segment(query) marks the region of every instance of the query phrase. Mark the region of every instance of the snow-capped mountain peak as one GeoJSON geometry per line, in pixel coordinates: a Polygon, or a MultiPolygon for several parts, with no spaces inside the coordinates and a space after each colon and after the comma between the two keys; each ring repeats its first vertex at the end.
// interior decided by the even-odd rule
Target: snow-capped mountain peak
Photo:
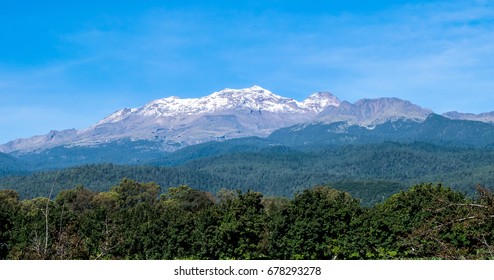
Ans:
{"type": "Polygon", "coordinates": [[[119,138],[163,140],[186,145],[212,140],[233,138],[247,136],[266,136],[273,131],[280,128],[302,122],[310,121],[327,106],[338,104],[337,98],[327,93],[319,93],[311,96],[302,103],[291,98],[283,97],[256,85],[248,88],[238,89],[227,88],[200,98],[180,98],[173,96],[155,100],[139,108],[123,109],[112,114],[96,124],[80,133],[80,143],[104,141],[108,138],[114,139],[119,138]]]}
{"type": "Polygon", "coordinates": [[[182,99],[175,96],[168,97],[152,101],[140,108],[127,109],[119,110],[98,123],[97,125],[121,121],[132,115],[147,117],[174,117],[186,115],[195,115],[213,113],[232,110],[240,110],[244,109],[248,110],[269,112],[276,113],[318,113],[328,106],[336,106],[340,103],[338,99],[329,93],[317,93],[312,95],[302,103],[290,98],[283,97],[259,86],[255,85],[251,87],[242,89],[231,89],[227,88],[204,97],[198,98],[186,98],[182,99]]]}
{"type": "Polygon", "coordinates": [[[97,126],[106,123],[115,123],[123,120],[131,114],[138,110],[134,108],[125,108],[120,110],[119,110],[105,118],[93,126],[97,126]]]}
{"type": "Polygon", "coordinates": [[[332,106],[336,107],[340,106],[341,102],[337,97],[332,94],[328,92],[318,92],[311,95],[305,100],[302,102],[305,107],[311,108],[317,112],[318,113],[322,111],[326,108],[330,106],[332,106]]]}
{"type": "Polygon", "coordinates": [[[270,110],[270,102],[274,102],[278,103],[290,99],[282,97],[271,92],[259,86],[256,85],[251,87],[242,89],[230,89],[228,88],[214,93],[201,99],[206,102],[216,104],[221,104],[225,108],[231,109],[237,107],[243,107],[251,109],[259,109],[270,110]]]}
{"type": "Polygon", "coordinates": [[[301,113],[307,112],[307,109],[299,102],[291,98],[283,97],[263,88],[259,86],[251,86],[253,87],[242,89],[226,89],[214,93],[204,99],[216,103],[224,104],[227,109],[245,109],[257,111],[262,111],[276,113],[296,112],[301,113]]]}

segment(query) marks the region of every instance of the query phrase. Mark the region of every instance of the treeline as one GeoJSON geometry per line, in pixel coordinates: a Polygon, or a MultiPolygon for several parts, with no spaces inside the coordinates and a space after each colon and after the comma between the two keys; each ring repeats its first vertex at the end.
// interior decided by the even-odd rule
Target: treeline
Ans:
{"type": "Polygon", "coordinates": [[[216,195],[184,186],[168,189],[161,195],[160,187],[154,183],[141,183],[126,178],[106,192],[95,192],[83,187],[62,191],[52,200],[45,198],[20,200],[17,192],[10,190],[0,191],[0,259],[437,259],[489,259],[494,257],[494,197],[488,190],[479,187],[475,199],[440,185],[422,184],[396,194],[382,202],[371,207],[364,207],[348,193],[325,187],[316,187],[299,192],[292,198],[264,197],[260,192],[220,190],[216,195]]]}
{"type": "MultiPolygon", "coordinates": [[[[17,191],[22,199],[26,199],[43,196],[56,195],[61,191],[78,185],[82,185],[95,192],[104,192],[109,190],[111,186],[118,184],[122,178],[128,178],[136,181],[155,182],[165,190],[171,187],[181,185],[188,185],[193,188],[208,192],[215,193],[226,186],[243,191],[254,190],[272,196],[281,196],[290,197],[300,189],[305,189],[317,184],[310,180],[311,175],[304,176],[310,183],[303,183],[298,180],[290,182],[281,177],[286,172],[279,172],[274,169],[249,168],[237,172],[243,173],[236,179],[225,173],[230,170],[227,166],[223,171],[219,168],[218,173],[198,170],[194,171],[180,167],[123,166],[108,164],[100,165],[89,165],[62,170],[38,173],[28,176],[21,176],[0,178],[0,189],[11,189],[17,191]],[[254,178],[255,174],[259,174],[258,179],[254,178]]],[[[403,184],[391,181],[366,179],[357,180],[345,180],[329,183],[332,187],[349,192],[354,197],[360,200],[363,205],[371,205],[381,202],[386,198],[397,192],[407,188],[403,184]]]]}
{"type": "Polygon", "coordinates": [[[206,191],[215,193],[219,188],[214,186],[222,185],[222,180],[218,177],[198,170],[193,172],[190,170],[179,167],[130,166],[125,166],[110,164],[93,164],[65,169],[35,173],[27,176],[13,176],[0,178],[0,189],[9,189],[17,191],[22,199],[40,197],[48,197],[50,194],[54,196],[61,191],[80,185],[85,187],[95,192],[104,192],[109,190],[111,186],[118,184],[122,178],[128,178],[138,181],[148,182],[152,181],[157,183],[165,189],[171,187],[185,184],[206,191]]]}

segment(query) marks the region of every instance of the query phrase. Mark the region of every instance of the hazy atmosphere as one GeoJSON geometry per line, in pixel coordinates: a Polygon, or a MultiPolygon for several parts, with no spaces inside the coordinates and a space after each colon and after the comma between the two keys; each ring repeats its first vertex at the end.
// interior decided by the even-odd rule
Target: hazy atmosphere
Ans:
{"type": "Polygon", "coordinates": [[[0,12],[0,35],[3,39],[0,48],[0,130],[0,143],[23,137],[47,133],[50,129],[85,128],[121,108],[141,106],[152,100],[175,95],[183,98],[204,96],[224,88],[241,88],[259,85],[277,94],[301,101],[315,91],[329,91],[342,100],[355,101],[361,98],[396,97],[408,100],[439,113],[453,110],[476,113],[494,111],[494,65],[494,1],[343,1],[323,1],[234,1],[148,1],[144,3],[133,1],[86,1],[77,3],[62,1],[10,1],[3,3],[0,12]]]}

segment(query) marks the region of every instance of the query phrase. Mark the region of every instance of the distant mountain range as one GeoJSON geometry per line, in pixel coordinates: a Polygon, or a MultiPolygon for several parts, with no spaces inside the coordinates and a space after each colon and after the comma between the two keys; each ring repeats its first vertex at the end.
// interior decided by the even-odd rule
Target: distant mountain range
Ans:
{"type": "MultiPolygon", "coordinates": [[[[283,145],[291,147],[308,148],[329,145],[366,144],[387,141],[407,142],[420,141],[443,145],[466,147],[494,147],[494,112],[479,115],[453,112],[446,113],[442,116],[435,114],[430,110],[397,98],[362,99],[354,103],[341,101],[329,92],[314,93],[302,102],[280,96],[258,86],[243,89],[226,89],[201,98],[187,98],[169,97],[153,101],[139,108],[127,108],[119,110],[87,129],[75,130],[52,131],[45,135],[15,140],[0,146],[0,152],[8,154],[0,156],[0,165],[14,166],[13,170],[43,170],[92,163],[140,164],[162,162],[172,163],[171,152],[202,143],[209,149],[220,149],[214,142],[223,142],[230,139],[238,139],[238,147],[263,146],[283,145]],[[242,145],[243,138],[248,144],[242,145]]],[[[183,154],[174,158],[191,158],[200,157],[195,149],[184,149],[183,154]]]]}

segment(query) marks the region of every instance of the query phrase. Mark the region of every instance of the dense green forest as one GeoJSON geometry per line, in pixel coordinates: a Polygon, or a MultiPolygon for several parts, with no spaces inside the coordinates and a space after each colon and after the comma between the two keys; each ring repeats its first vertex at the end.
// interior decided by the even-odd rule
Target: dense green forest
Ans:
{"type": "Polygon", "coordinates": [[[475,194],[475,185],[494,186],[494,149],[444,147],[418,142],[406,144],[402,143],[386,142],[379,144],[336,146],[317,149],[297,150],[283,146],[259,147],[255,148],[232,146],[225,148],[220,145],[205,145],[188,149],[178,155],[166,157],[163,161],[174,166],[124,166],[109,164],[88,165],[60,170],[41,172],[26,176],[12,176],[0,178],[0,189],[9,189],[16,190],[22,198],[32,198],[57,194],[62,190],[80,185],[97,192],[108,191],[110,187],[117,184],[123,177],[144,182],[154,181],[165,189],[180,185],[188,185],[196,189],[215,193],[222,188],[259,191],[266,195],[291,197],[298,192],[316,185],[327,185],[346,191],[366,205],[371,205],[381,202],[391,195],[412,185],[424,182],[442,182],[456,190],[469,195],[475,194]],[[200,157],[192,157],[199,152],[200,157]]]}
{"type": "Polygon", "coordinates": [[[222,190],[214,194],[182,186],[166,189],[161,196],[160,186],[154,183],[140,183],[127,178],[106,192],[94,192],[82,186],[60,192],[54,199],[40,198],[21,200],[17,192],[10,190],[0,190],[0,259],[492,259],[494,255],[494,198],[491,192],[478,186],[476,198],[468,198],[463,194],[441,185],[421,184],[400,192],[371,207],[364,207],[348,193],[326,187],[315,187],[296,193],[292,198],[266,197],[260,192],[222,190]]]}
{"type": "MultiPolygon", "coordinates": [[[[405,143],[387,142],[372,144],[299,147],[287,147],[256,138],[225,143],[209,143],[185,148],[178,152],[155,157],[145,165],[92,164],[62,169],[27,174],[25,162],[13,156],[0,154],[0,160],[5,172],[0,175],[0,259],[490,259],[494,258],[494,199],[488,186],[494,186],[494,149],[451,146],[417,142],[405,143]],[[437,183],[429,184],[423,182],[443,182],[448,188],[437,183]]],[[[65,149],[55,151],[53,158],[64,157],[65,149]]]]}
{"type": "Polygon", "coordinates": [[[11,175],[23,175],[28,174],[27,169],[24,163],[17,159],[9,155],[2,153],[0,153],[0,177],[11,175]]]}

